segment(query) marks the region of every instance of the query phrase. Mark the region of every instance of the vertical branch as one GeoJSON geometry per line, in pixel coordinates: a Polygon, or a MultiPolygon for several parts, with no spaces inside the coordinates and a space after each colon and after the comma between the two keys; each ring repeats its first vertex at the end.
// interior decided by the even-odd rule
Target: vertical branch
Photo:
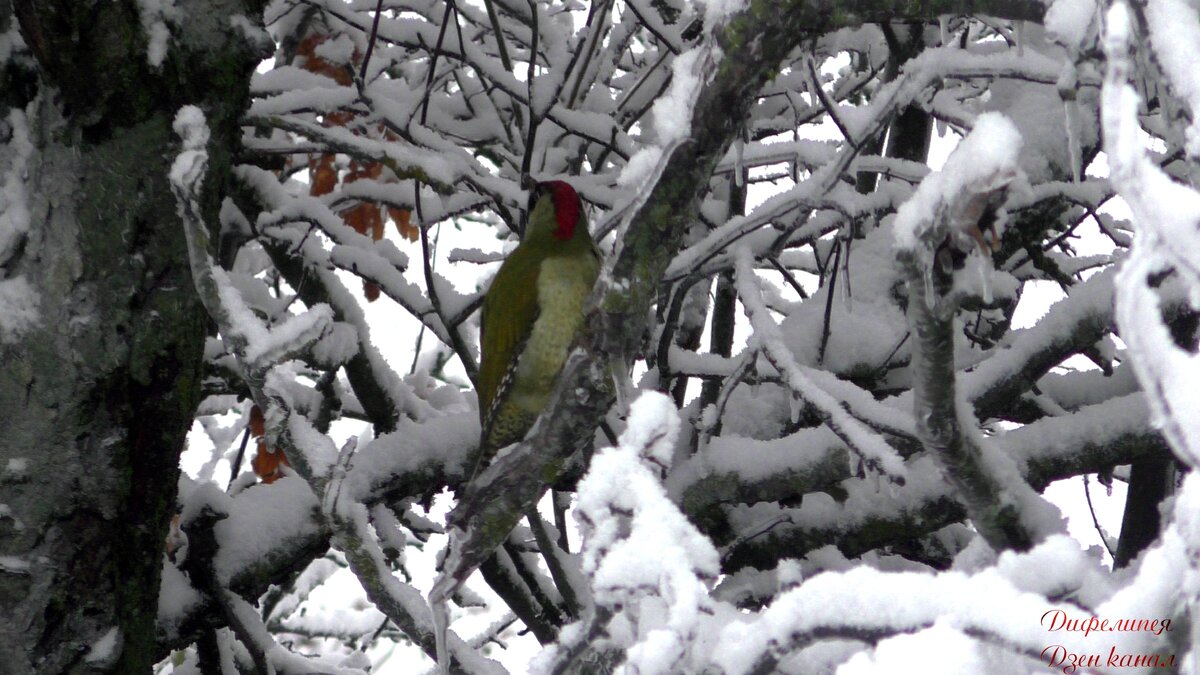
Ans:
{"type": "MultiPolygon", "coordinates": [[[[710,332],[710,352],[726,358],[731,357],[736,319],[737,294],[732,272],[727,270],[718,276],[713,304],[710,332]]],[[[735,177],[731,177],[728,184],[729,195],[728,208],[728,216],[744,215],[746,207],[746,176],[742,175],[739,180],[735,177]]],[[[722,382],[709,380],[703,383],[701,390],[699,409],[703,410],[717,401],[722,382]]],[[[712,430],[713,435],[719,434],[720,422],[718,418],[712,430]]],[[[735,171],[747,171],[744,167],[735,167],[735,171]]]]}
{"type": "Polygon", "coordinates": [[[536,510],[532,508],[527,515],[527,520],[552,578],[561,595],[568,615],[571,620],[577,620],[580,616],[582,608],[578,598],[579,594],[576,590],[571,578],[567,572],[564,562],[559,558],[560,550],[551,538],[545,524],[536,510]]]}
{"type": "Polygon", "coordinates": [[[360,89],[365,86],[369,65],[377,39],[383,0],[377,0],[374,16],[367,46],[364,55],[358,80],[358,84],[360,89]]]}
{"type": "MultiPolygon", "coordinates": [[[[1019,511],[1004,495],[1005,488],[990,471],[979,444],[964,432],[960,418],[955,384],[953,311],[935,311],[926,300],[925,270],[916,265],[908,265],[908,323],[913,338],[912,361],[910,368],[918,435],[924,447],[937,457],[967,508],[970,518],[986,541],[996,550],[1027,550],[1035,541],[1033,534],[1022,524],[1019,511]]],[[[952,281],[948,275],[934,273],[933,291],[942,300],[949,291],[952,281]]]]}
{"type": "MultiPolygon", "coordinates": [[[[736,318],[737,295],[732,272],[727,270],[718,275],[714,295],[710,336],[710,352],[727,358],[731,356],[736,318]]],[[[715,380],[707,380],[701,385],[700,410],[716,403],[722,382],[715,380]]],[[[720,433],[714,429],[714,434],[720,433]]]]}
{"type": "Polygon", "coordinates": [[[496,41],[499,56],[505,72],[513,72],[513,65],[509,56],[503,31],[500,26],[498,15],[495,8],[495,0],[484,0],[486,11],[492,30],[492,34],[496,41]]]}
{"type": "Polygon", "coordinates": [[[525,146],[521,169],[521,179],[523,183],[530,180],[530,174],[537,131],[541,121],[541,116],[536,108],[535,86],[537,59],[539,44],[539,31],[538,10],[536,0],[528,0],[531,13],[531,40],[529,60],[527,72],[527,81],[529,108],[529,115],[525,146]]]}
{"type": "Polygon", "coordinates": [[[970,518],[986,541],[996,550],[1028,550],[1046,532],[1030,511],[1045,507],[1010,460],[990,451],[973,428],[975,419],[957,392],[954,352],[954,323],[959,297],[953,293],[955,248],[975,248],[974,236],[982,219],[1002,206],[1010,183],[1017,175],[1015,166],[1021,138],[1015,126],[1000,115],[980,116],[973,132],[956,149],[941,172],[927,176],[911,199],[901,207],[894,223],[897,253],[905,275],[908,295],[907,317],[913,345],[910,368],[917,433],[924,447],[938,460],[966,507],[970,518]]]}
{"type": "Polygon", "coordinates": [[[431,305],[444,326],[454,349],[471,381],[475,382],[478,377],[478,367],[459,331],[458,325],[450,325],[440,302],[433,267],[433,252],[429,243],[428,226],[424,220],[419,181],[414,181],[414,201],[417,218],[418,230],[422,247],[423,271],[431,305]]]}
{"type": "Polygon", "coordinates": [[[838,272],[841,260],[842,239],[835,238],[833,249],[833,260],[831,266],[827,267],[825,277],[828,281],[827,285],[822,327],[818,350],[817,362],[822,364],[831,329],[832,310],[838,272]]]}
{"type": "Polygon", "coordinates": [[[430,64],[426,82],[426,90],[422,103],[420,120],[422,125],[426,124],[429,106],[432,96],[432,89],[436,74],[438,59],[442,50],[453,7],[453,0],[446,0],[446,6],[435,47],[430,53],[430,64]]]}

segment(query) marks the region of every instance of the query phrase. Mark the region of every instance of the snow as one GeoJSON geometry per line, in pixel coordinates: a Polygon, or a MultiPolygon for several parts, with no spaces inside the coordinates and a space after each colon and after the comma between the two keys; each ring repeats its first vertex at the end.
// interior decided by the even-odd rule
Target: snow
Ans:
{"type": "Polygon", "coordinates": [[[121,630],[117,627],[113,626],[91,645],[83,660],[88,664],[105,665],[119,653],[122,642],[121,630]]]}
{"type": "MultiPolygon", "coordinates": [[[[791,435],[759,441],[735,435],[732,430],[724,429],[722,435],[713,439],[691,463],[700,465],[693,470],[705,477],[723,474],[733,474],[740,482],[748,483],[794,472],[810,471],[825,462],[829,452],[845,447],[827,426],[808,429],[802,429],[791,435]]],[[[671,491],[675,492],[675,484],[673,480],[671,491]]]]}
{"type": "Polygon", "coordinates": [[[0,280],[0,344],[18,342],[23,334],[40,322],[39,295],[23,276],[0,280]]]}
{"type": "Polygon", "coordinates": [[[169,41],[171,36],[168,23],[180,25],[185,18],[184,14],[175,4],[175,0],[137,0],[139,16],[148,41],[146,58],[148,63],[156,69],[161,67],[166,56],[169,41]]]}
{"type": "Polygon", "coordinates": [[[0,572],[17,575],[24,575],[30,573],[31,565],[30,561],[25,558],[19,556],[5,555],[0,555],[0,572]]]}
{"type": "Polygon", "coordinates": [[[962,388],[968,400],[973,400],[1010,379],[1020,377],[1029,364],[1043,354],[1052,354],[1077,331],[1092,325],[1106,325],[1111,323],[1113,299],[1113,271],[1107,270],[1089,277],[1084,283],[1075,285],[1070,295],[1055,303],[1035,325],[1027,329],[1011,331],[989,357],[962,377],[962,388]]]}
{"type": "MultiPolygon", "coordinates": [[[[1064,557],[1080,559],[1077,545],[1072,555],[1061,538],[1050,540],[1025,555],[1006,554],[1007,558],[1024,558],[1029,575],[1001,567],[968,575],[956,571],[937,575],[921,572],[888,573],[863,567],[817,575],[777,598],[772,605],[745,623],[732,623],[721,631],[719,643],[714,646],[714,660],[729,673],[745,673],[763,654],[810,640],[822,633],[851,637],[869,635],[887,625],[888,633],[937,629],[938,625],[974,635],[1004,635],[1006,643],[1036,654],[1045,646],[1046,634],[1036,619],[1054,606],[1039,594],[1025,590],[1029,579],[1038,579],[1040,589],[1052,584],[1073,584],[1080,569],[1073,565],[1059,566],[1064,557]]],[[[977,664],[961,637],[937,630],[933,634],[952,640],[955,657],[938,664],[921,637],[916,642],[924,649],[913,649],[908,637],[898,637],[889,649],[857,657],[848,672],[905,672],[977,664]],[[871,666],[888,668],[870,671],[871,666]]],[[[1018,672],[1011,656],[1007,661],[986,663],[986,667],[932,672],[1018,672]]],[[[1078,650],[1087,643],[1074,634],[1062,636],[1063,643],[1078,650]]]]}
{"type": "Polygon", "coordinates": [[[1192,464],[1200,463],[1200,417],[1173,412],[1195,409],[1200,403],[1192,382],[1199,369],[1195,355],[1177,347],[1161,317],[1162,292],[1151,279],[1160,272],[1174,268],[1194,305],[1200,274],[1187,252],[1200,244],[1194,225],[1200,218],[1200,193],[1174,181],[1149,160],[1139,133],[1137,95],[1127,81],[1129,75],[1128,46],[1130,23],[1127,7],[1119,3],[1107,13],[1105,49],[1112,65],[1107,75],[1103,101],[1105,141],[1113,184],[1128,202],[1139,227],[1132,251],[1117,278],[1117,317],[1123,339],[1128,344],[1137,376],[1148,396],[1152,417],[1182,459],[1192,464]]]}
{"type": "Polygon", "coordinates": [[[643,185],[659,164],[663,154],[661,148],[651,146],[639,150],[625,165],[617,179],[618,185],[628,188],[643,185]]]}
{"type": "Polygon", "coordinates": [[[6,461],[4,470],[8,477],[13,480],[18,480],[24,478],[27,474],[29,467],[29,459],[24,457],[11,458],[6,461]]]}
{"type": "Polygon", "coordinates": [[[750,346],[761,348],[797,397],[816,408],[827,425],[857,453],[880,470],[896,479],[907,475],[903,463],[896,452],[884,439],[846,411],[829,391],[814,380],[817,373],[796,363],[784,343],[778,326],[770,316],[755,285],[751,254],[743,245],[735,249],[736,269],[736,281],[739,295],[754,331],[750,339],[750,346]]]}
{"type": "Polygon", "coordinates": [[[34,150],[27,119],[21,110],[11,110],[7,119],[12,134],[5,152],[8,168],[0,178],[0,265],[6,263],[30,227],[30,215],[25,184],[29,162],[34,150]]]}
{"type": "Polygon", "coordinates": [[[910,635],[900,635],[882,640],[871,653],[861,651],[836,670],[838,675],[867,675],[917,671],[929,675],[967,675],[994,671],[981,655],[977,642],[944,621],[936,621],[933,626],[910,635]]]}
{"type": "Polygon", "coordinates": [[[188,193],[190,186],[198,186],[203,178],[207,162],[207,154],[205,147],[209,139],[209,132],[204,114],[199,108],[193,105],[185,105],[180,108],[173,123],[173,129],[182,141],[183,151],[178,154],[169,173],[172,184],[188,193]]]}
{"type": "Polygon", "coordinates": [[[471,409],[428,419],[419,423],[407,420],[401,421],[396,431],[379,437],[359,449],[353,459],[342,488],[348,497],[361,501],[382,490],[396,477],[432,470],[440,470],[456,476],[466,476],[466,457],[478,445],[479,435],[478,411],[471,409]]]}
{"type": "MultiPolygon", "coordinates": [[[[1004,186],[1015,177],[1021,148],[1021,134],[1010,120],[997,113],[984,113],[977,117],[974,129],[960,143],[941,170],[928,176],[909,199],[898,209],[893,225],[896,249],[914,251],[920,246],[929,247],[928,238],[934,236],[931,230],[944,204],[958,196],[986,193],[1004,186]]],[[[976,221],[951,224],[952,231],[961,236],[968,236],[963,228],[976,226],[976,221]]]]}
{"type": "Polygon", "coordinates": [[[826,329],[825,315],[831,284],[826,284],[780,322],[785,341],[800,363],[844,375],[870,375],[887,365],[888,356],[900,362],[908,355],[907,343],[903,344],[907,329],[903,314],[895,298],[894,290],[903,278],[897,264],[890,228],[882,227],[869,232],[865,238],[843,246],[837,280],[833,284],[834,299],[829,308],[829,330],[834,339],[827,340],[822,354],[821,341],[826,329]]]}
{"type": "Polygon", "coordinates": [[[266,45],[273,46],[270,36],[261,26],[255,24],[244,15],[240,14],[236,14],[231,16],[229,20],[231,26],[241,32],[244,37],[253,44],[258,45],[266,45]]]}
{"type": "Polygon", "coordinates": [[[14,54],[25,50],[26,46],[20,32],[20,24],[16,21],[9,21],[8,30],[0,35],[0,65],[5,64],[12,58],[14,54]]]}
{"type": "MultiPolygon", "coordinates": [[[[268,485],[257,485],[243,491],[235,497],[215,500],[229,515],[214,526],[220,548],[213,566],[223,585],[269,554],[278,554],[302,543],[302,536],[317,526],[318,500],[304,481],[296,476],[285,476],[268,485]]],[[[181,520],[186,523],[193,508],[214,496],[211,492],[202,493],[198,490],[186,504],[181,520]]]]}
{"type": "Polygon", "coordinates": [[[745,0],[708,0],[704,3],[704,10],[705,14],[704,21],[706,28],[711,31],[718,27],[731,16],[744,8],[746,4],[745,0]]]}
{"type": "Polygon", "coordinates": [[[4,267],[26,239],[31,226],[28,195],[26,186],[31,158],[35,151],[27,118],[21,110],[11,110],[7,118],[11,131],[11,137],[4,151],[6,161],[0,164],[0,169],[7,164],[7,169],[0,177],[0,344],[17,342],[22,335],[40,322],[40,299],[36,290],[25,278],[18,276],[5,278],[4,267]]]}
{"type": "Polygon", "coordinates": [[[313,357],[322,364],[341,365],[347,362],[359,352],[357,333],[353,327],[345,323],[337,322],[332,325],[327,333],[314,344],[312,348],[313,357]]]}
{"type": "Polygon", "coordinates": [[[157,625],[169,635],[175,634],[180,627],[181,621],[204,602],[203,595],[192,586],[188,577],[171,562],[164,560],[159,590],[157,610],[157,625]]]}
{"type": "Polygon", "coordinates": [[[577,516],[583,536],[582,569],[588,576],[596,604],[613,609],[612,637],[628,649],[625,668],[641,673],[669,673],[698,668],[699,662],[690,662],[687,648],[690,638],[713,607],[707,588],[718,572],[718,555],[712,544],[693,527],[668,498],[658,476],[671,456],[680,421],[671,399],[657,392],[645,392],[631,405],[627,427],[618,446],[599,451],[579,486],[577,516]]]}
{"type": "Polygon", "coordinates": [[[1117,396],[1097,404],[1086,406],[1061,417],[1049,417],[1029,423],[1017,429],[1005,432],[996,441],[1012,456],[1025,461],[1041,458],[1065,457],[1089,447],[1107,447],[1122,437],[1150,433],[1149,410],[1142,392],[1136,392],[1122,396],[1117,396]]]}
{"type": "Polygon", "coordinates": [[[1098,14],[1098,8],[1095,0],[1054,0],[1047,11],[1044,20],[1044,24],[1047,34],[1056,41],[1075,49],[1079,48],[1093,28],[1095,19],[1098,14]]]}
{"type": "MultiPolygon", "coordinates": [[[[1152,0],[1145,5],[1145,16],[1155,56],[1168,77],[1171,93],[1185,101],[1195,120],[1200,113],[1200,75],[1196,71],[1196,65],[1200,60],[1200,17],[1194,4],[1181,0],[1152,0]]],[[[1189,157],[1200,157],[1200,121],[1193,121],[1188,127],[1186,133],[1186,146],[1189,157]]]]}
{"type": "Polygon", "coordinates": [[[705,53],[703,48],[696,48],[679,55],[675,60],[672,67],[673,74],[670,86],[665,94],[656,101],[651,111],[657,144],[663,147],[667,147],[686,138],[691,128],[692,110],[698,94],[700,85],[700,69],[704,66],[705,53]]]}

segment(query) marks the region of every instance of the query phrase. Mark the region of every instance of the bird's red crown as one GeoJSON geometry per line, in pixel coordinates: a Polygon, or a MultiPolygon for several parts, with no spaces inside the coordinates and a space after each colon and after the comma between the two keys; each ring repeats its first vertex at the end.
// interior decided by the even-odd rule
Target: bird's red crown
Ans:
{"type": "Polygon", "coordinates": [[[538,185],[539,191],[549,192],[553,201],[557,222],[555,237],[561,240],[568,240],[574,235],[575,229],[579,222],[582,211],[582,202],[576,191],[569,183],[559,180],[542,182],[538,185]]]}

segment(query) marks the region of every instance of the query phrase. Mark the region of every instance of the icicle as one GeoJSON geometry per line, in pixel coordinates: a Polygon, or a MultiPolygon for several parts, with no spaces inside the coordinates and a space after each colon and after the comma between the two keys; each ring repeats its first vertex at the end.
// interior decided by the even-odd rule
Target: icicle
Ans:
{"type": "Polygon", "coordinates": [[[1078,184],[1081,180],[1082,168],[1082,161],[1080,145],[1080,118],[1079,107],[1075,97],[1078,83],[1078,70],[1076,64],[1068,62],[1064,66],[1055,85],[1064,105],[1064,122],[1067,135],[1069,159],[1074,182],[1078,184]]]}
{"type": "Polygon", "coordinates": [[[734,169],[735,175],[735,186],[739,189],[743,187],[744,179],[744,161],[743,157],[744,153],[744,141],[740,134],[735,143],[735,165],[734,169]]]}
{"type": "Polygon", "coordinates": [[[992,267],[990,257],[975,249],[970,255],[968,259],[973,267],[978,279],[982,301],[986,304],[990,305],[993,301],[993,295],[990,272],[992,267]]]}
{"type": "Polygon", "coordinates": [[[449,623],[448,604],[445,598],[435,600],[431,599],[431,609],[434,626],[435,650],[438,672],[443,675],[450,675],[450,659],[448,653],[448,629],[449,623]]]}
{"type": "Polygon", "coordinates": [[[933,260],[929,260],[929,264],[925,265],[923,271],[925,290],[925,302],[929,310],[936,312],[937,306],[937,294],[935,288],[933,275],[934,273],[933,266],[937,263],[933,260]]]}
{"type": "Polygon", "coordinates": [[[1024,21],[1016,21],[1014,24],[1014,35],[1017,51],[1017,57],[1021,59],[1024,55],[1024,37],[1026,22],[1024,21]]]}
{"type": "Polygon", "coordinates": [[[949,29],[949,15],[943,15],[939,17],[940,45],[944,47],[950,44],[949,29]]]}
{"type": "Polygon", "coordinates": [[[1079,107],[1077,100],[1072,98],[1064,100],[1065,123],[1067,135],[1069,158],[1073,180],[1076,184],[1081,183],[1082,163],[1081,151],[1079,139],[1080,132],[1079,107]]]}
{"type": "MultiPolygon", "coordinates": [[[[632,381],[632,377],[627,364],[623,362],[610,365],[609,374],[613,382],[617,409],[622,416],[627,415],[631,404],[638,394],[637,388],[632,381]]],[[[582,391],[576,393],[581,395],[582,391]]]]}
{"type": "Polygon", "coordinates": [[[804,409],[804,401],[797,395],[793,393],[789,398],[790,420],[792,424],[798,423],[801,418],[801,415],[804,409]]]}

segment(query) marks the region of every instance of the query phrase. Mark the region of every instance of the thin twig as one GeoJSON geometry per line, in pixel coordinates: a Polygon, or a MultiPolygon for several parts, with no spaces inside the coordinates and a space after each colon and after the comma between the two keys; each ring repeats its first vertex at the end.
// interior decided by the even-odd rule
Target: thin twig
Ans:
{"type": "Polygon", "coordinates": [[[1111,559],[1115,562],[1116,558],[1115,553],[1110,546],[1106,534],[1099,521],[1095,511],[1090,492],[1090,488],[1088,474],[1083,474],[1082,479],[1086,500],[1093,523],[1102,543],[1109,554],[1111,559]]]}
{"type": "Polygon", "coordinates": [[[249,424],[244,431],[239,449],[231,468],[231,476],[227,488],[227,492],[232,489],[234,482],[238,475],[250,434],[249,424]]]}
{"type": "Polygon", "coordinates": [[[377,38],[383,0],[377,0],[377,3],[367,46],[364,56],[358,80],[358,84],[360,91],[365,85],[368,68],[377,38]]]}
{"type": "Polygon", "coordinates": [[[420,183],[414,182],[414,200],[417,219],[417,226],[422,246],[424,275],[429,294],[429,300],[447,333],[451,344],[459,358],[470,380],[474,383],[478,378],[478,367],[474,360],[463,339],[457,325],[446,324],[446,319],[440,301],[440,297],[436,287],[432,263],[433,254],[429,243],[428,228],[423,220],[422,207],[422,201],[420,197],[420,183]]]}
{"type": "Polygon", "coordinates": [[[634,14],[645,29],[649,32],[664,46],[674,55],[678,56],[681,52],[680,47],[676,45],[664,35],[658,31],[644,18],[639,10],[636,2],[627,2],[626,5],[634,14]]]}
{"type": "Polygon", "coordinates": [[[858,142],[850,132],[837,113],[835,104],[831,101],[821,86],[814,62],[810,56],[806,56],[804,60],[809,74],[809,87],[814,95],[820,102],[849,145],[858,150],[860,146],[858,142]]]}
{"type": "Polygon", "coordinates": [[[572,621],[579,618],[581,614],[581,606],[576,591],[564,566],[558,555],[559,551],[557,546],[551,539],[537,509],[533,507],[526,515],[526,519],[551,576],[563,600],[566,611],[572,621]]]}
{"type": "Polygon", "coordinates": [[[536,0],[528,0],[531,13],[531,42],[527,76],[529,116],[520,176],[523,184],[532,180],[530,174],[535,143],[538,128],[541,122],[538,112],[535,108],[535,94],[534,89],[536,77],[537,54],[539,39],[539,26],[536,0]]]}
{"type": "Polygon", "coordinates": [[[827,269],[826,278],[828,279],[826,300],[824,309],[822,330],[818,348],[817,363],[822,364],[831,330],[832,308],[834,294],[836,287],[837,275],[841,257],[841,239],[835,239],[835,243],[833,248],[834,258],[831,269],[827,269]]]}
{"type": "Polygon", "coordinates": [[[492,33],[497,43],[498,53],[505,72],[512,72],[513,65],[508,53],[503,32],[500,26],[498,16],[494,4],[494,0],[484,0],[484,3],[488,18],[492,28],[492,33]]]}
{"type": "Polygon", "coordinates": [[[796,292],[801,299],[808,299],[808,294],[789,271],[781,264],[777,257],[772,255],[765,257],[779,273],[780,272],[784,279],[796,292]]]}
{"type": "Polygon", "coordinates": [[[450,20],[453,4],[452,0],[447,0],[446,5],[435,48],[430,53],[430,64],[426,84],[426,88],[423,100],[420,120],[422,127],[426,125],[429,104],[432,96],[432,89],[439,56],[442,51],[447,28],[450,20]]]}

